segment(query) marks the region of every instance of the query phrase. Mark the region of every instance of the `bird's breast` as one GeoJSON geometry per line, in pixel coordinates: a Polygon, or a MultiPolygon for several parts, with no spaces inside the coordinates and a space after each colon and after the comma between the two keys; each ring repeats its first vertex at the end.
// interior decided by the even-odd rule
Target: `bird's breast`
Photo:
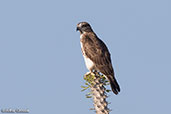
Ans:
{"type": "Polygon", "coordinates": [[[87,57],[84,55],[83,55],[86,66],[89,71],[90,71],[94,68],[94,64],[92,60],[91,60],[87,57]]]}
{"type": "Polygon", "coordinates": [[[90,71],[94,68],[94,62],[87,57],[84,50],[83,44],[84,43],[80,42],[81,46],[81,49],[84,59],[87,69],[90,71]]]}

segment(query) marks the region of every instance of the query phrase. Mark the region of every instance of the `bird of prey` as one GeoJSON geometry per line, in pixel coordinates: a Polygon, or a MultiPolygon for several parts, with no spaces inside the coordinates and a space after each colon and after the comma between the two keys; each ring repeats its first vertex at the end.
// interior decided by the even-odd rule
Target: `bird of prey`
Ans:
{"type": "Polygon", "coordinates": [[[110,54],[107,47],[103,41],[97,37],[97,36],[93,31],[89,23],[85,22],[81,22],[77,24],[77,28],[76,30],[80,32],[80,38],[81,48],[85,62],[87,69],[91,72],[93,72],[95,70],[102,73],[102,74],[106,76],[110,83],[112,90],[116,95],[120,92],[120,88],[115,78],[114,73],[114,72],[111,61],[110,54]]]}

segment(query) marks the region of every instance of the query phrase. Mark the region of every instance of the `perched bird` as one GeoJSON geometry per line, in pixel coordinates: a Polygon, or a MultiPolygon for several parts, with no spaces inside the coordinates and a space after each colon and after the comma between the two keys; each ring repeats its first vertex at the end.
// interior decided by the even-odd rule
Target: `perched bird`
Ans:
{"type": "Polygon", "coordinates": [[[114,73],[114,72],[111,61],[110,54],[107,47],[102,40],[101,41],[93,31],[90,25],[86,22],[81,22],[77,24],[77,28],[76,30],[80,32],[80,38],[81,48],[85,62],[87,69],[91,72],[93,72],[95,70],[100,72],[105,75],[108,79],[110,83],[112,90],[116,95],[120,92],[120,88],[115,78],[114,73]]]}

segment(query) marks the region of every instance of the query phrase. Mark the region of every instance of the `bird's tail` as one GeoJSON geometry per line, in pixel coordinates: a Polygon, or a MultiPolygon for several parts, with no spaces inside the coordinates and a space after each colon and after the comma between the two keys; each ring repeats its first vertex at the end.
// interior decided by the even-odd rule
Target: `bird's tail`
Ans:
{"type": "Polygon", "coordinates": [[[115,76],[108,75],[110,76],[107,76],[109,80],[111,88],[113,92],[113,93],[117,95],[120,91],[120,89],[119,85],[114,77],[115,76]]]}

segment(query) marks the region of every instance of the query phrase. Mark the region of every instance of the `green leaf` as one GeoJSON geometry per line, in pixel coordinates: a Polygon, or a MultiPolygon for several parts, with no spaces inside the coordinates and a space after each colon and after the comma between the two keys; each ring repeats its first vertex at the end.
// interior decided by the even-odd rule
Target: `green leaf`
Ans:
{"type": "Polygon", "coordinates": [[[92,98],[92,96],[90,96],[86,95],[86,98],[92,98]]]}
{"type": "Polygon", "coordinates": [[[85,85],[89,85],[90,84],[86,82],[85,85]]]}
{"type": "Polygon", "coordinates": [[[106,92],[110,92],[112,90],[106,90],[106,92]]]}
{"type": "Polygon", "coordinates": [[[81,86],[81,88],[86,88],[86,86],[81,86]]]}

